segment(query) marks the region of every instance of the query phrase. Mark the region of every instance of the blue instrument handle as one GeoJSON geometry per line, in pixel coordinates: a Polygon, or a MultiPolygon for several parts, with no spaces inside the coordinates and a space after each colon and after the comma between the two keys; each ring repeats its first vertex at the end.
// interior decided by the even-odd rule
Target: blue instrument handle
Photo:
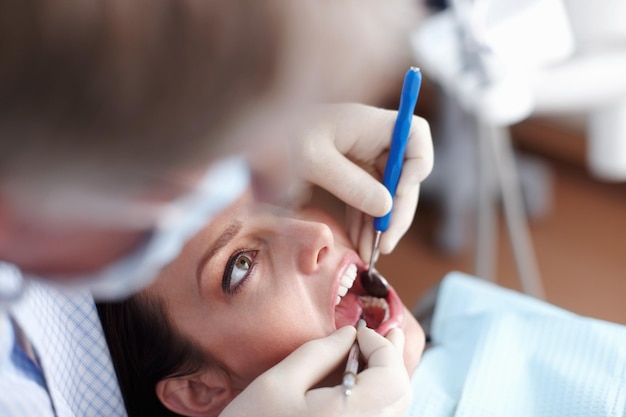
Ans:
{"type": "MultiPolygon", "coordinates": [[[[412,67],[406,73],[402,89],[399,107],[398,115],[395,123],[389,157],[385,167],[383,178],[383,183],[390,193],[393,199],[395,195],[402,169],[406,147],[408,140],[412,119],[414,113],[422,78],[421,72],[418,68],[412,67]]],[[[384,216],[374,218],[374,225],[375,230],[384,232],[388,229],[391,215],[393,209],[384,216]]]]}

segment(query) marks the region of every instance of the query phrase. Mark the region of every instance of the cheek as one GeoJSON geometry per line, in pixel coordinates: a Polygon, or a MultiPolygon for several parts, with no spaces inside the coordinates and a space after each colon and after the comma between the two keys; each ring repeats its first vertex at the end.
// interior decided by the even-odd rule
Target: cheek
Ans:
{"type": "Polygon", "coordinates": [[[304,307],[301,303],[284,302],[270,308],[266,306],[261,306],[253,312],[249,312],[235,317],[231,315],[229,321],[221,323],[222,330],[218,332],[222,337],[216,338],[214,351],[216,356],[229,370],[231,374],[243,387],[259,375],[279,362],[304,343],[310,340],[328,335],[333,330],[325,328],[315,316],[320,311],[312,311],[304,307]]]}
{"type": "Polygon", "coordinates": [[[412,376],[420,361],[424,349],[425,341],[425,336],[422,328],[409,310],[405,308],[405,319],[402,327],[405,334],[405,343],[403,357],[407,371],[412,376]]]}

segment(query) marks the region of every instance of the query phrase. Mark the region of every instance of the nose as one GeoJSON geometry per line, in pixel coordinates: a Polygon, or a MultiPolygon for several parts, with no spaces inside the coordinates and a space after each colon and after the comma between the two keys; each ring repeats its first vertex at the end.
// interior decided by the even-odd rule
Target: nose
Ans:
{"type": "Polygon", "coordinates": [[[334,239],[332,231],[326,224],[317,222],[297,220],[294,220],[289,232],[290,237],[287,241],[294,251],[295,258],[298,269],[304,274],[308,274],[316,272],[323,260],[328,254],[334,243],[334,239]]]}

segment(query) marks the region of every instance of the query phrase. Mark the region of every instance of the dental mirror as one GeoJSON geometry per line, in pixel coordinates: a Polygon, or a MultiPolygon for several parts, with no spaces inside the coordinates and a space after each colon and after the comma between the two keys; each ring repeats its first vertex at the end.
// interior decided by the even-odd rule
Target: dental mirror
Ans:
{"type": "Polygon", "coordinates": [[[380,298],[386,298],[388,294],[388,289],[389,285],[387,281],[378,271],[374,270],[369,270],[367,271],[363,271],[360,275],[360,281],[362,286],[366,291],[370,295],[380,298]]]}

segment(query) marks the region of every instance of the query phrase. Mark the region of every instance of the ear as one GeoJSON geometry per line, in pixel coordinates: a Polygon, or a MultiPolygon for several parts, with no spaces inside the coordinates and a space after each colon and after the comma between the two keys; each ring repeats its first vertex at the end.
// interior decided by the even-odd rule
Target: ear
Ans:
{"type": "Polygon", "coordinates": [[[224,371],[218,368],[211,367],[210,369],[200,371],[194,374],[178,377],[169,378],[159,381],[156,385],[156,394],[160,401],[169,409],[174,412],[185,416],[194,417],[206,416],[217,417],[240,391],[233,389],[230,379],[224,371]]]}

